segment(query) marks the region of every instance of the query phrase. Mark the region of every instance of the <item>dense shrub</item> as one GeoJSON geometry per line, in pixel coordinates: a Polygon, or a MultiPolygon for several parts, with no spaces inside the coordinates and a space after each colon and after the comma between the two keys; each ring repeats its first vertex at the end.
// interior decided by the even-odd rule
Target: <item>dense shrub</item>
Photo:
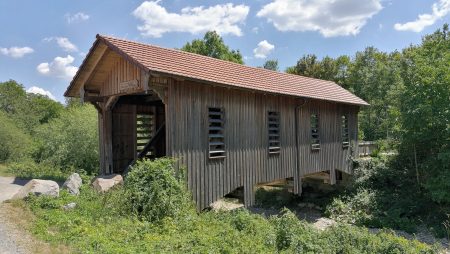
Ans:
{"type": "Polygon", "coordinates": [[[358,161],[352,184],[347,189],[344,193],[336,196],[333,200],[326,208],[325,214],[330,217],[342,222],[373,227],[399,229],[412,233],[416,231],[417,226],[425,223],[433,231],[439,236],[443,236],[444,230],[442,223],[445,219],[446,209],[433,201],[429,198],[427,193],[417,184],[416,179],[409,176],[409,172],[403,169],[396,156],[386,157],[381,156],[367,160],[358,161]]]}
{"type": "Polygon", "coordinates": [[[320,234],[316,231],[309,225],[305,222],[298,219],[295,214],[286,209],[283,209],[280,215],[271,217],[270,220],[271,223],[274,227],[276,235],[276,246],[278,251],[290,250],[287,252],[304,253],[318,253],[323,252],[327,246],[319,240],[320,234]]]}
{"type": "Polygon", "coordinates": [[[4,113],[0,110],[0,162],[17,161],[27,157],[32,153],[33,145],[31,137],[16,126],[14,122],[4,113]]]}
{"type": "Polygon", "coordinates": [[[252,214],[244,209],[228,212],[216,212],[190,213],[182,217],[166,217],[155,223],[137,219],[124,209],[123,203],[128,202],[124,187],[119,187],[107,193],[97,193],[84,184],[78,197],[70,195],[63,189],[58,199],[42,196],[29,198],[26,204],[36,216],[32,229],[37,236],[52,243],[64,243],[78,253],[432,253],[436,250],[427,245],[397,237],[387,232],[373,234],[353,226],[338,226],[322,231],[315,230],[305,222],[298,220],[294,214],[285,209],[280,215],[266,219],[260,215],[252,214]],[[70,211],[64,211],[61,206],[74,201],[77,207],[70,211]]]}
{"type": "Polygon", "coordinates": [[[39,164],[29,159],[19,162],[7,164],[7,171],[18,177],[23,178],[34,179],[32,178],[41,179],[48,179],[57,181],[62,182],[66,179],[70,171],[64,172],[50,164],[46,163],[41,163],[39,164]]]}
{"type": "Polygon", "coordinates": [[[97,113],[94,107],[90,105],[74,106],[68,108],[57,118],[51,120],[46,124],[41,125],[36,132],[36,138],[39,144],[39,148],[35,155],[36,161],[50,163],[58,167],[64,169],[71,167],[78,169],[82,169],[89,173],[94,173],[98,172],[99,159],[98,146],[98,142],[97,113]]]}
{"type": "Polygon", "coordinates": [[[176,217],[192,207],[190,196],[187,190],[183,172],[175,169],[173,160],[165,158],[153,161],[145,159],[137,162],[127,176],[125,182],[125,189],[130,210],[144,219],[151,221],[158,221],[168,216],[172,217],[176,217]]]}

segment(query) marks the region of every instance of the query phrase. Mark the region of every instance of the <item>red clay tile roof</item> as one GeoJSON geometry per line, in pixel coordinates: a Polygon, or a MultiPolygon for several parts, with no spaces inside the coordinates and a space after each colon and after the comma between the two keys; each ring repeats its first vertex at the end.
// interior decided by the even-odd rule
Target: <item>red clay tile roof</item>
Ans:
{"type": "Polygon", "coordinates": [[[148,70],[203,81],[207,81],[234,87],[254,90],[271,93],[317,99],[351,104],[364,105],[368,105],[365,101],[333,82],[301,76],[252,67],[204,56],[173,49],[164,48],[106,36],[97,35],[97,39],[102,41],[114,50],[125,55],[130,60],[148,70]]]}

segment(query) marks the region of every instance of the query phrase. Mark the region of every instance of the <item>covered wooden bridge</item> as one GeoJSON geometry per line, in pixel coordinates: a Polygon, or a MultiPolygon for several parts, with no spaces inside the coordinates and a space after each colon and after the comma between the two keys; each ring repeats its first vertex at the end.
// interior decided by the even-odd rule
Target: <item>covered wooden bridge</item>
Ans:
{"type": "Polygon", "coordinates": [[[367,103],[333,82],[255,68],[190,53],[105,36],[97,35],[97,38],[65,94],[69,97],[80,97],[82,101],[90,102],[97,108],[99,120],[100,169],[102,174],[123,173],[133,161],[142,157],[154,158],[164,156],[176,157],[187,169],[188,185],[200,210],[237,188],[243,187],[245,205],[252,205],[254,201],[254,189],[257,184],[283,179],[291,179],[294,184],[294,192],[300,194],[302,178],[308,175],[322,172],[327,174],[332,185],[336,180],[336,172],[352,173],[351,158],[358,155],[357,147],[357,116],[359,107],[367,103]]]}

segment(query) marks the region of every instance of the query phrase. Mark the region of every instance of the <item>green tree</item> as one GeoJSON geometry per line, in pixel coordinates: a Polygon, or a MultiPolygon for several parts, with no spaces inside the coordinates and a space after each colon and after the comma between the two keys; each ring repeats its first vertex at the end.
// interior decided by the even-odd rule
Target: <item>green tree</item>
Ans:
{"type": "Polygon", "coordinates": [[[398,100],[397,100],[402,83],[400,75],[399,60],[399,53],[395,52],[391,54],[387,54],[372,47],[367,47],[363,52],[357,52],[353,59],[348,56],[340,56],[335,59],[327,56],[320,60],[314,55],[306,55],[299,59],[296,65],[287,69],[286,72],[299,75],[333,81],[345,88],[351,91],[371,104],[371,107],[362,107],[359,119],[360,127],[362,134],[362,138],[369,140],[374,140],[388,138],[392,138],[394,132],[398,132],[398,100]]]}
{"type": "Polygon", "coordinates": [[[404,90],[401,96],[400,119],[402,132],[400,150],[400,158],[404,159],[405,165],[424,187],[429,191],[431,196],[436,202],[450,204],[450,83],[450,36],[448,25],[444,25],[443,29],[424,37],[421,46],[411,46],[403,51],[402,68],[401,76],[404,81],[404,90]]]}
{"type": "Polygon", "coordinates": [[[58,117],[60,113],[64,108],[62,104],[52,100],[46,96],[38,94],[26,93],[22,85],[13,80],[0,83],[0,111],[7,113],[11,120],[13,120],[15,124],[26,132],[32,134],[35,128],[41,124],[46,123],[52,119],[58,117]]]}
{"type": "Polygon", "coordinates": [[[90,173],[98,172],[98,141],[97,112],[93,106],[89,105],[66,108],[59,117],[51,120],[47,123],[42,125],[37,129],[35,137],[39,144],[39,148],[35,156],[38,162],[48,162],[62,169],[73,167],[77,169],[83,169],[90,173]]]}
{"type": "Polygon", "coordinates": [[[368,102],[372,106],[363,108],[360,115],[360,127],[364,134],[364,138],[368,140],[373,140],[384,139],[392,137],[392,132],[395,128],[396,122],[395,108],[398,108],[398,99],[395,98],[399,89],[401,89],[402,83],[399,72],[399,58],[398,53],[387,54],[372,47],[368,47],[364,51],[356,53],[355,57],[349,67],[348,77],[346,80],[346,87],[351,91],[368,102]]]}
{"type": "Polygon", "coordinates": [[[203,39],[196,39],[191,42],[186,43],[181,49],[181,50],[202,55],[224,60],[233,62],[243,64],[242,56],[239,50],[230,50],[228,46],[224,42],[220,35],[214,31],[210,31],[205,34],[203,39]]]}
{"type": "Polygon", "coordinates": [[[19,128],[15,124],[13,120],[9,118],[7,114],[1,111],[0,112],[0,162],[5,162],[18,161],[27,158],[31,153],[33,148],[32,144],[32,140],[30,136],[25,133],[19,128]]]}
{"type": "Polygon", "coordinates": [[[280,70],[279,69],[278,64],[278,60],[268,60],[264,63],[263,68],[266,69],[276,71],[280,70]]]}
{"type": "Polygon", "coordinates": [[[0,82],[0,110],[1,110],[9,114],[13,114],[18,112],[19,108],[23,105],[26,98],[26,93],[24,89],[23,85],[20,84],[13,80],[10,80],[5,82],[0,82]]]}

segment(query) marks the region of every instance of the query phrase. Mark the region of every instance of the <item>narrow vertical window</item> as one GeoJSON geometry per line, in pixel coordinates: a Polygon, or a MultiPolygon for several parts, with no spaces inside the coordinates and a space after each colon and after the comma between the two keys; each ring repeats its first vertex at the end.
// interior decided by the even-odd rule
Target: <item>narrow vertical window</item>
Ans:
{"type": "Polygon", "coordinates": [[[209,152],[209,158],[224,158],[225,156],[224,130],[224,110],[221,108],[208,108],[208,118],[209,126],[208,130],[209,152]]]}
{"type": "Polygon", "coordinates": [[[279,154],[281,145],[280,144],[280,121],[279,112],[268,111],[268,142],[269,142],[268,146],[269,150],[269,154],[279,154]]]}
{"type": "MultiPolygon", "coordinates": [[[[140,154],[143,150],[146,145],[151,139],[154,135],[155,129],[155,119],[153,114],[137,114],[136,117],[136,150],[137,154],[140,154]]],[[[151,148],[146,155],[146,156],[150,156],[155,153],[154,152],[151,148]]]]}
{"type": "Polygon", "coordinates": [[[349,131],[348,120],[348,116],[346,115],[342,115],[341,118],[341,126],[342,140],[342,144],[343,148],[345,148],[349,147],[350,144],[349,139],[349,131]]]}
{"type": "Polygon", "coordinates": [[[319,118],[318,114],[311,114],[310,124],[311,126],[311,146],[312,150],[320,150],[320,145],[319,126],[319,118]]]}

